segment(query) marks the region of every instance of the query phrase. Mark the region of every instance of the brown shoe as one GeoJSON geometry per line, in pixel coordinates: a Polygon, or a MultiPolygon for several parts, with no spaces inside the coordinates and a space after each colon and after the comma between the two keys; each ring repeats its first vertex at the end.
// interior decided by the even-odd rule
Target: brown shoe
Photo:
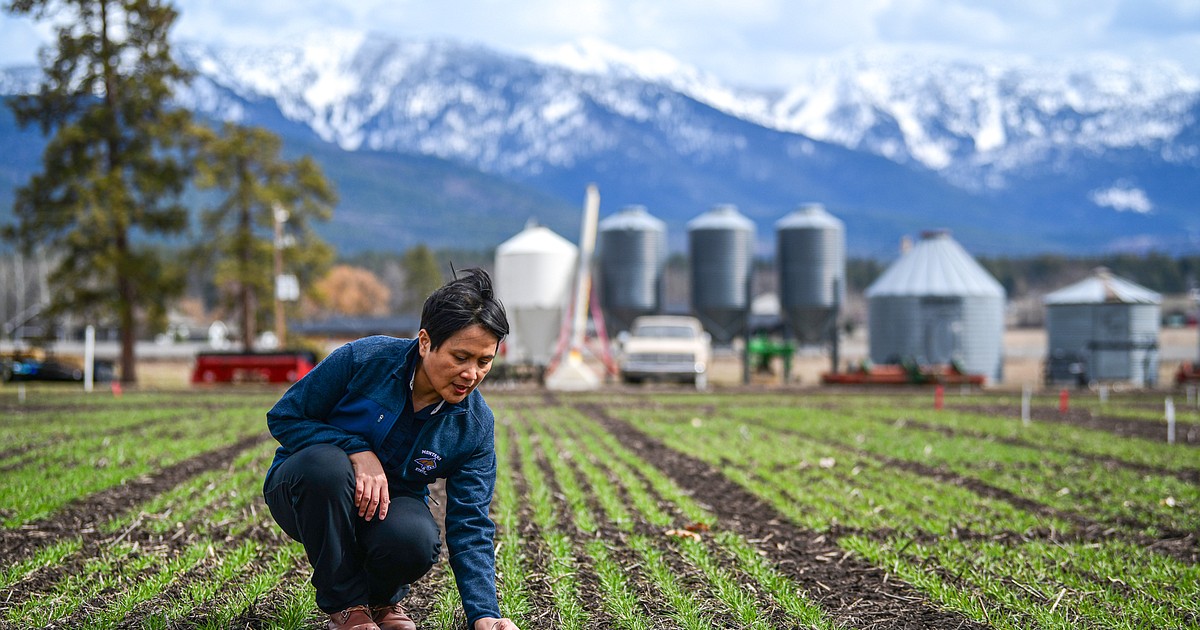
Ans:
{"type": "Polygon", "coordinates": [[[389,605],[372,607],[371,610],[373,620],[378,625],[381,630],[416,630],[416,626],[413,620],[399,603],[389,605]]]}
{"type": "Polygon", "coordinates": [[[327,630],[380,630],[371,617],[371,609],[365,605],[359,605],[330,615],[326,626],[327,630]]]}

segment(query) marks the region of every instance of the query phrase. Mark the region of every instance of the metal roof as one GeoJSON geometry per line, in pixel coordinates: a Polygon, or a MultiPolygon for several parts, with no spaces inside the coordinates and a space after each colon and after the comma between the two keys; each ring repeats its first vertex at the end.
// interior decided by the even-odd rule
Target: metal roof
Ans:
{"type": "Polygon", "coordinates": [[[778,230],[801,229],[829,229],[844,230],[843,222],[827,212],[823,205],[818,203],[807,203],[800,206],[792,212],[776,222],[774,227],[778,230]]]}
{"type": "Polygon", "coordinates": [[[887,269],[865,292],[866,297],[893,296],[966,296],[1005,297],[1005,289],[955,241],[944,231],[931,231],[923,234],[922,239],[887,269]]]}
{"type": "Polygon", "coordinates": [[[661,220],[649,214],[644,206],[638,205],[632,205],[625,207],[617,213],[600,221],[597,228],[601,231],[612,231],[619,230],[642,231],[665,232],[666,224],[661,220]]]}
{"type": "Polygon", "coordinates": [[[689,221],[686,226],[688,231],[703,230],[741,230],[754,232],[755,228],[754,222],[741,214],[736,206],[731,204],[719,204],[702,214],[689,221]]]}
{"type": "Polygon", "coordinates": [[[1044,299],[1044,303],[1048,305],[1118,303],[1133,304],[1161,304],[1161,295],[1137,284],[1114,275],[1107,268],[1098,268],[1088,278],[1049,294],[1044,299]]]}
{"type": "Polygon", "coordinates": [[[530,222],[522,231],[499,245],[496,250],[497,256],[528,254],[551,254],[575,256],[579,249],[572,243],[546,227],[530,222]]]}

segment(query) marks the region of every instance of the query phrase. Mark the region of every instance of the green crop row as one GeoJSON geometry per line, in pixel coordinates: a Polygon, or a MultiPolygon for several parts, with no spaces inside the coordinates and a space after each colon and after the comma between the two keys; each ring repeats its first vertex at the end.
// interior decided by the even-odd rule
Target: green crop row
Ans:
{"type": "MultiPolygon", "coordinates": [[[[539,437],[558,486],[564,491],[566,509],[578,515],[581,505],[593,504],[609,525],[628,534],[623,539],[645,569],[642,579],[654,586],[670,605],[669,616],[682,627],[711,627],[712,618],[718,611],[737,620],[740,628],[772,627],[764,610],[771,609],[809,627],[833,627],[816,606],[807,602],[795,585],[758,558],[751,562],[747,556],[748,542],[730,531],[700,540],[680,540],[663,548],[663,543],[677,540],[673,537],[661,538],[667,528],[682,529],[689,525],[711,526],[716,520],[658,470],[640,460],[592,420],[566,409],[526,414],[532,432],[539,437]],[[714,553],[738,568],[736,573],[726,569],[714,553]],[[690,578],[682,581],[677,565],[686,566],[690,578]],[[653,538],[641,532],[646,525],[660,534],[653,538]],[[767,593],[765,602],[750,594],[757,592],[767,593]],[[582,496],[581,488],[587,487],[587,497],[582,496]]],[[[630,609],[614,609],[609,612],[617,619],[638,619],[630,609]]],[[[621,583],[615,583],[615,601],[627,601],[621,583]]],[[[601,566],[609,557],[591,557],[596,566],[601,566]]]]}
{"type": "Polygon", "coordinates": [[[5,471],[0,486],[0,506],[5,506],[3,526],[11,528],[46,516],[71,501],[126,482],[183,460],[233,443],[240,439],[264,432],[262,416],[245,409],[233,408],[176,418],[174,422],[137,423],[135,430],[111,432],[102,430],[84,432],[76,429],[77,425],[87,425],[94,416],[123,416],[117,409],[101,414],[78,414],[59,420],[60,424],[71,431],[71,435],[24,453],[19,463],[5,471]]]}
{"type": "Polygon", "coordinates": [[[737,410],[733,417],[773,431],[865,451],[879,457],[942,468],[1066,512],[1072,512],[1116,526],[1138,523],[1148,533],[1200,531],[1200,487],[1172,475],[1155,475],[1128,468],[1110,467],[1103,462],[1073,454],[1055,453],[1049,456],[1046,448],[1032,445],[1015,444],[919,428],[900,422],[882,422],[876,419],[806,410],[768,410],[762,408],[737,410]]]}
{"type": "MultiPolygon", "coordinates": [[[[948,608],[998,628],[1104,628],[1193,627],[1198,622],[1194,606],[1198,568],[1118,538],[1070,543],[1073,528],[1067,521],[1042,519],[1007,501],[975,496],[957,482],[973,479],[1066,512],[1089,515],[1117,525],[1127,518],[1195,532],[1195,489],[1172,476],[1157,476],[1103,465],[1077,455],[995,440],[978,426],[967,432],[932,430],[884,419],[895,410],[885,404],[874,408],[859,401],[852,410],[728,404],[690,409],[683,405],[609,409],[615,415],[675,449],[703,459],[795,521],[818,530],[836,521],[863,533],[842,537],[838,543],[922,590],[948,608]],[[967,529],[982,536],[947,536],[956,529],[967,529]],[[1054,542],[1040,538],[1045,530],[1055,533],[1054,542]],[[1160,498],[1173,494],[1174,506],[1160,498]]],[[[929,425],[943,420],[945,411],[928,413],[929,425]]],[[[1188,468],[1190,454],[1179,459],[1188,468]]]]}
{"type": "Polygon", "coordinates": [[[629,410],[621,414],[631,423],[679,450],[701,458],[750,491],[761,496],[798,523],[819,532],[836,525],[865,530],[889,529],[945,535],[957,530],[970,530],[984,534],[1045,528],[1068,529],[1068,522],[1041,518],[1018,509],[1004,501],[978,495],[963,487],[941,483],[917,472],[895,469],[846,445],[821,442],[751,422],[680,416],[675,412],[629,410]]]}
{"type": "Polygon", "coordinates": [[[1151,467],[1174,472],[1197,470],[1200,466],[1200,459],[1193,448],[1165,444],[1166,423],[1161,423],[1164,440],[1155,441],[1131,437],[1115,441],[1110,433],[1092,430],[1066,423],[1032,421],[1026,425],[1018,416],[1003,418],[975,412],[907,408],[903,409],[872,409],[864,416],[884,422],[903,424],[910,420],[931,426],[946,429],[967,437],[1013,441],[1062,455],[1077,455],[1111,459],[1135,466],[1151,467]]]}

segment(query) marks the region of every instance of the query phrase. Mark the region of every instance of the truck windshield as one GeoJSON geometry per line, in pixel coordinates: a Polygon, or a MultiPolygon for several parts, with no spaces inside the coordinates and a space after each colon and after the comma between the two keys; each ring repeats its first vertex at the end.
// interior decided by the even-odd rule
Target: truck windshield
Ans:
{"type": "Polygon", "coordinates": [[[654,325],[640,327],[635,330],[635,336],[641,337],[672,338],[694,338],[694,332],[691,328],[684,326],[675,326],[654,325]]]}

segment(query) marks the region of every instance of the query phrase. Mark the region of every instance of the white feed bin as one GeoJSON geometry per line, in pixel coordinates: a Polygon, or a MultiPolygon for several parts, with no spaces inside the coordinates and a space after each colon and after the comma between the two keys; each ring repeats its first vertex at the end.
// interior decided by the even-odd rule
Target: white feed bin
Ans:
{"type": "Polygon", "coordinates": [[[505,306],[510,326],[510,333],[506,342],[508,362],[546,366],[552,358],[570,298],[579,254],[577,246],[545,227],[530,224],[522,231],[497,247],[495,261],[495,293],[505,306]]]}

